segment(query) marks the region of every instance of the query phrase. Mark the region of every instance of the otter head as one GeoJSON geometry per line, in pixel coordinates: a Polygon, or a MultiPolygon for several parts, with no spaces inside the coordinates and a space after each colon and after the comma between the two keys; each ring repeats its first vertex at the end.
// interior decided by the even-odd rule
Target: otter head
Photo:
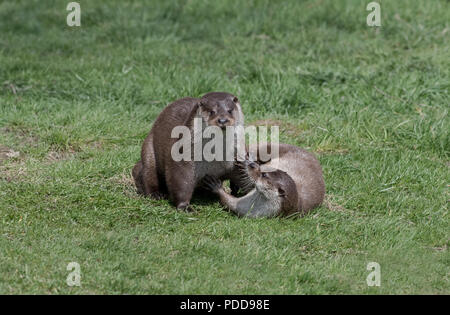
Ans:
{"type": "Polygon", "coordinates": [[[278,169],[269,168],[261,169],[260,165],[254,162],[247,162],[247,172],[250,180],[254,182],[256,190],[263,194],[267,198],[272,200],[277,198],[281,206],[280,207],[284,214],[287,214],[298,210],[298,194],[295,182],[293,180],[287,173],[278,169]]]}
{"type": "Polygon", "coordinates": [[[228,126],[235,126],[239,120],[240,110],[240,106],[239,101],[237,97],[231,94],[223,92],[212,92],[203,96],[200,101],[199,108],[200,114],[207,126],[217,126],[224,129],[228,126]]]}

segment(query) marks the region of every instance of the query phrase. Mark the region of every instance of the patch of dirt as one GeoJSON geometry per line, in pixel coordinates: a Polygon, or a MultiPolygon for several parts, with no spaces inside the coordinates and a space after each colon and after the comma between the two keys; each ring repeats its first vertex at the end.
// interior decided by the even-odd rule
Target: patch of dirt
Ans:
{"type": "Polygon", "coordinates": [[[22,159],[21,161],[10,163],[7,165],[2,165],[1,160],[0,163],[0,180],[4,180],[8,182],[17,181],[19,181],[27,175],[27,170],[25,166],[25,163],[22,159]]]}
{"type": "Polygon", "coordinates": [[[134,181],[134,180],[131,174],[131,167],[130,169],[130,173],[123,173],[113,176],[107,180],[114,184],[122,187],[124,193],[127,197],[134,198],[140,198],[136,191],[136,187],[134,181]]]}
{"type": "MultiPolygon", "coordinates": [[[[0,144],[0,178],[9,182],[14,181],[19,181],[27,175],[26,162],[29,158],[22,152],[16,151],[16,149],[9,148],[0,144]],[[11,163],[7,165],[3,165],[6,160],[15,160],[11,163]]],[[[32,134],[32,131],[25,128],[17,127],[4,127],[0,129],[0,134],[11,136],[15,139],[14,143],[17,143],[18,149],[22,150],[30,147],[34,147],[38,146],[40,139],[32,134]]],[[[41,162],[42,165],[46,165],[70,158],[74,155],[73,149],[68,151],[60,152],[52,151],[48,152],[45,158],[41,162]]]]}
{"type": "Polygon", "coordinates": [[[20,164],[20,156],[21,156],[20,152],[14,150],[5,146],[0,145],[0,179],[10,182],[19,178],[25,175],[26,171],[22,161],[20,164]],[[3,165],[6,160],[14,160],[14,162],[7,165],[3,165]]]}
{"type": "Polygon", "coordinates": [[[1,134],[2,133],[9,134],[13,134],[14,137],[19,139],[22,145],[27,146],[32,146],[34,147],[38,145],[39,139],[38,137],[31,134],[31,131],[21,128],[5,127],[0,129],[1,134]]]}
{"type": "Polygon", "coordinates": [[[331,195],[327,194],[326,193],[323,203],[324,207],[325,206],[330,210],[336,212],[353,212],[349,210],[336,203],[333,199],[334,199],[331,195]]]}
{"type": "MultiPolygon", "coordinates": [[[[22,178],[26,176],[27,172],[25,164],[24,154],[18,150],[0,144],[0,179],[8,182],[20,180],[22,178]],[[4,163],[8,160],[9,163],[4,163]]],[[[25,130],[17,129],[17,130],[10,128],[5,127],[0,129],[0,133],[6,134],[9,133],[13,133],[13,136],[19,139],[23,143],[31,145],[35,145],[36,141],[34,137],[30,136],[25,130]]]]}
{"type": "Polygon", "coordinates": [[[0,144],[0,165],[3,164],[4,161],[10,159],[12,159],[20,157],[20,152],[19,152],[7,147],[0,144]]]}
{"type": "Polygon", "coordinates": [[[46,157],[47,161],[51,162],[51,163],[69,159],[70,158],[74,156],[75,152],[75,151],[71,149],[72,150],[66,151],[49,151],[46,157]]]}
{"type": "MultiPolygon", "coordinates": [[[[109,178],[109,180],[113,183],[115,183],[124,186],[134,186],[134,180],[131,174],[122,173],[109,178]]],[[[131,168],[130,169],[131,171],[131,168]]]]}

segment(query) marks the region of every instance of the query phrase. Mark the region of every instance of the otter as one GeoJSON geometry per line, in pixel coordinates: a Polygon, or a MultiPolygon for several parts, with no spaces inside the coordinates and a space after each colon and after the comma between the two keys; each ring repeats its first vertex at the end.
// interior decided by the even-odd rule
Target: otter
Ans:
{"type": "MultiPolygon", "coordinates": [[[[234,160],[228,161],[207,161],[203,160],[199,161],[175,161],[171,154],[172,146],[180,139],[171,137],[172,130],[178,126],[187,126],[193,135],[194,128],[194,118],[201,118],[204,128],[211,126],[216,126],[224,130],[229,126],[235,127],[244,125],[244,116],[238,98],[230,93],[222,92],[210,92],[199,98],[188,97],[180,99],[170,104],[161,112],[143,143],[141,153],[141,160],[137,162],[132,171],[138,193],[158,199],[169,197],[178,209],[191,211],[190,202],[195,188],[198,188],[203,177],[209,175],[223,179],[232,179],[236,171],[234,160]]],[[[194,148],[194,139],[191,144],[194,148]]]]}
{"type": "MultiPolygon", "coordinates": [[[[241,168],[245,176],[239,177],[240,181],[236,185],[243,188],[242,192],[246,194],[240,202],[241,213],[254,199],[258,202],[253,207],[259,206],[262,210],[256,211],[257,216],[273,216],[290,214],[296,212],[305,214],[322,203],[325,195],[325,185],[322,170],[319,162],[313,154],[305,150],[292,145],[284,144],[272,144],[268,143],[257,146],[250,146],[248,150],[247,159],[243,162],[236,161],[236,165],[241,168]],[[265,152],[271,155],[271,149],[278,149],[278,156],[267,159],[261,156],[261,152],[265,152]],[[281,187],[285,194],[276,195],[277,189],[281,187]],[[294,209],[290,206],[295,198],[296,202],[294,209]],[[258,184],[258,180],[263,183],[268,182],[265,186],[258,184]],[[267,189],[272,187],[271,194],[267,193],[267,189]],[[258,179],[259,173],[262,180],[258,179]],[[263,194],[263,187],[266,189],[263,194]]],[[[226,193],[219,190],[216,181],[209,176],[204,182],[205,187],[219,194],[223,203],[228,206],[239,200],[229,197],[225,197],[226,193]]]]}
{"type": "Polygon", "coordinates": [[[279,169],[286,172],[294,181],[297,188],[299,199],[299,209],[305,213],[318,206],[322,203],[325,195],[325,183],[321,166],[315,155],[303,149],[293,145],[285,144],[275,144],[267,143],[256,146],[250,146],[248,155],[252,161],[256,161],[261,165],[262,169],[267,168],[279,169]],[[265,161],[260,153],[263,149],[270,157],[273,149],[278,150],[278,157],[271,158],[265,161]]]}
{"type": "Polygon", "coordinates": [[[261,171],[259,164],[249,161],[244,162],[247,166],[248,179],[253,182],[255,188],[243,197],[235,197],[225,192],[222,186],[222,182],[216,178],[211,176],[205,176],[202,183],[204,187],[219,195],[222,204],[240,217],[245,217],[255,218],[266,217],[287,216],[298,211],[298,194],[294,181],[286,172],[279,170],[272,170],[268,172],[261,171]]]}

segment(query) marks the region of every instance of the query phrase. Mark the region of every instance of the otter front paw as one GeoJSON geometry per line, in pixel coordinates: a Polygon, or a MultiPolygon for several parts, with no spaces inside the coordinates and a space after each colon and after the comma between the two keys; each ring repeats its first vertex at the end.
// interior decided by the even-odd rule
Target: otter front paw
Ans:
{"type": "Polygon", "coordinates": [[[202,181],[202,187],[216,193],[221,189],[222,189],[222,184],[220,180],[214,177],[208,175],[204,177],[202,181]]]}
{"type": "Polygon", "coordinates": [[[177,205],[177,210],[178,210],[186,212],[194,212],[194,210],[191,205],[187,202],[182,202],[177,205]]]}

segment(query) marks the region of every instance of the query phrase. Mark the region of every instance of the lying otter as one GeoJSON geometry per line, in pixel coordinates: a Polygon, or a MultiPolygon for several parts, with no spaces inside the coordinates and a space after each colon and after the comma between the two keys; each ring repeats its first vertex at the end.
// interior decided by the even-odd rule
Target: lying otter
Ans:
{"type": "Polygon", "coordinates": [[[291,177],[281,170],[274,170],[270,172],[262,172],[258,164],[254,162],[248,162],[248,177],[256,187],[243,197],[235,197],[225,192],[222,186],[221,181],[211,176],[206,176],[203,180],[203,185],[220,196],[221,203],[237,215],[241,217],[245,216],[254,218],[261,217],[271,217],[288,215],[298,211],[298,194],[294,182],[291,177]]]}
{"type": "MultiPolygon", "coordinates": [[[[200,98],[183,98],[168,105],[157,118],[150,132],[142,145],[141,158],[133,168],[132,173],[138,193],[157,199],[166,197],[167,193],[177,208],[189,210],[189,204],[195,188],[199,186],[201,179],[206,175],[211,175],[221,179],[230,178],[235,169],[234,160],[212,161],[203,160],[199,161],[189,160],[175,161],[172,156],[172,147],[180,138],[171,138],[172,130],[178,126],[186,126],[194,135],[194,118],[200,118],[203,123],[203,127],[216,126],[223,130],[228,126],[244,126],[244,116],[238,98],[231,94],[223,92],[211,92],[200,98]]],[[[194,147],[194,137],[192,137],[192,152],[194,147]]]]}
{"type": "Polygon", "coordinates": [[[220,182],[211,177],[206,177],[203,183],[206,188],[219,195],[222,203],[239,216],[264,217],[284,216],[297,212],[304,214],[322,203],[325,192],[325,186],[320,165],[314,155],[300,148],[286,144],[277,144],[279,155],[267,161],[261,159],[262,148],[271,155],[271,144],[263,144],[256,148],[250,146],[249,153],[249,159],[241,163],[237,162],[246,176],[242,177],[239,186],[251,188],[244,191],[246,195],[240,198],[233,197],[224,191],[220,182]],[[257,160],[261,165],[252,161],[257,160]],[[256,151],[256,156],[251,154],[256,151]]]}

